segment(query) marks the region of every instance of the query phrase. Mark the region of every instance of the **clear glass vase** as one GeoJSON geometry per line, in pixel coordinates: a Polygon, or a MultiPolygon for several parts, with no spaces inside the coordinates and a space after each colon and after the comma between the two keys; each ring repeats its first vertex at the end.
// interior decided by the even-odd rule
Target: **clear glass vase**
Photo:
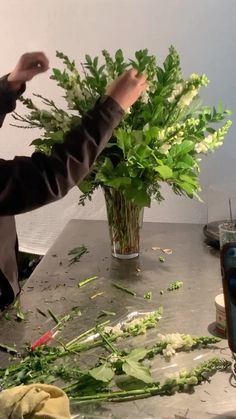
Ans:
{"type": "Polygon", "coordinates": [[[139,256],[140,234],[140,228],[142,227],[143,217],[143,208],[141,208],[135,204],[127,200],[121,191],[108,187],[103,187],[105,198],[111,244],[111,251],[113,256],[120,259],[131,259],[139,256]]]}

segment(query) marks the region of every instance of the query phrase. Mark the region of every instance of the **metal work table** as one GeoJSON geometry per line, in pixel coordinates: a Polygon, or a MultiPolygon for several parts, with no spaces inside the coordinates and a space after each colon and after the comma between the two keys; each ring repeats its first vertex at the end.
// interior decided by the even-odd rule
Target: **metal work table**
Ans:
{"type": "MultiPolygon", "coordinates": [[[[164,309],[163,319],[159,322],[158,331],[152,331],[150,337],[154,333],[187,333],[195,335],[208,335],[214,330],[215,312],[214,300],[216,295],[222,292],[218,251],[212,249],[204,243],[201,225],[185,224],[144,223],[141,235],[141,252],[140,257],[129,261],[117,260],[110,255],[110,244],[107,223],[103,221],[93,221],[71,220],[31,276],[23,290],[21,300],[23,311],[29,310],[28,320],[18,323],[1,319],[1,343],[22,345],[26,341],[32,342],[48,328],[43,317],[36,310],[36,306],[45,312],[49,307],[59,316],[69,312],[75,305],[81,307],[82,315],[67,326],[63,333],[63,339],[72,338],[93,326],[102,309],[116,312],[116,316],[110,320],[114,321],[134,310],[152,310],[162,305],[164,309]],[[89,253],[82,256],[79,262],[70,266],[68,251],[83,244],[88,248],[89,253]],[[136,291],[137,298],[115,288],[111,284],[111,280],[115,280],[136,291]],[[173,249],[173,255],[165,255],[165,263],[159,261],[160,252],[152,250],[153,245],[173,249]],[[181,289],[171,292],[165,291],[170,281],[180,280],[185,283],[181,289]],[[79,281],[93,275],[98,275],[98,279],[81,288],[77,287],[79,281]],[[145,300],[143,297],[146,291],[152,291],[152,301],[145,300]],[[91,300],[90,296],[104,290],[104,294],[91,300]],[[160,290],[164,290],[164,294],[160,295],[160,290]]],[[[236,418],[236,389],[229,384],[229,373],[217,373],[210,382],[196,387],[194,394],[177,394],[167,397],[154,397],[133,402],[92,404],[77,407],[78,417],[95,418],[175,418],[184,417],[192,419],[215,418],[236,418]]],[[[221,354],[219,349],[178,353],[168,364],[158,356],[154,362],[153,371],[155,378],[177,371],[182,367],[190,368],[212,356],[219,355],[229,357],[229,351],[225,348],[221,354]]],[[[135,345],[144,346],[146,337],[135,337],[135,345]]],[[[0,354],[1,365],[7,362],[7,356],[0,354]]],[[[221,348],[227,347],[227,341],[223,340],[220,344],[221,348]]]]}

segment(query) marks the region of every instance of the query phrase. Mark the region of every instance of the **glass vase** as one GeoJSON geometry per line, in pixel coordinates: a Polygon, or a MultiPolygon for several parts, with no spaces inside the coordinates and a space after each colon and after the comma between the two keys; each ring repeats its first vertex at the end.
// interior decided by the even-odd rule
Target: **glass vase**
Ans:
{"type": "Polygon", "coordinates": [[[103,187],[105,198],[111,244],[111,251],[113,256],[120,259],[131,259],[139,256],[140,236],[140,228],[142,227],[143,217],[143,209],[130,201],[126,199],[122,191],[109,187],[103,187]]]}

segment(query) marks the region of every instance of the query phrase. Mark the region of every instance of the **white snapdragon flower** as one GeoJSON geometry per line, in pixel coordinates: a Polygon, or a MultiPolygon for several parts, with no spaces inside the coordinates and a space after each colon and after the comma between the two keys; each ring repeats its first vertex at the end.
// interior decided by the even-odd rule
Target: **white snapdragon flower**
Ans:
{"type": "Polygon", "coordinates": [[[184,342],[184,348],[187,350],[191,349],[194,343],[194,341],[191,335],[185,335],[184,342]]]}
{"type": "Polygon", "coordinates": [[[173,141],[173,144],[181,144],[183,140],[183,136],[182,136],[178,134],[179,135],[174,136],[171,140],[173,141]]]}
{"type": "Polygon", "coordinates": [[[117,354],[112,354],[109,359],[111,363],[113,363],[117,362],[119,358],[117,354]]]}
{"type": "Polygon", "coordinates": [[[157,336],[158,340],[162,342],[165,341],[165,337],[166,339],[165,335],[158,333],[157,336]]]}
{"type": "Polygon", "coordinates": [[[173,348],[176,349],[181,348],[183,346],[184,342],[183,338],[182,338],[181,334],[177,333],[172,333],[174,334],[167,334],[165,337],[166,342],[167,342],[172,345],[173,348]]]}
{"type": "Polygon", "coordinates": [[[187,383],[185,384],[190,385],[196,385],[198,384],[198,380],[196,376],[192,376],[187,379],[187,383]]]}
{"type": "Polygon", "coordinates": [[[208,151],[208,147],[207,146],[204,142],[204,141],[201,142],[196,144],[195,146],[195,150],[198,154],[201,153],[206,153],[208,151]]]}
{"type": "Polygon", "coordinates": [[[167,344],[166,348],[164,349],[163,350],[163,355],[167,358],[171,358],[174,354],[175,356],[175,349],[170,345],[172,344],[167,344]]]}
{"type": "Polygon", "coordinates": [[[162,131],[161,129],[158,135],[158,139],[160,140],[164,140],[165,138],[165,130],[163,129],[162,131]]]}
{"type": "Polygon", "coordinates": [[[208,135],[207,137],[205,137],[204,141],[205,143],[211,145],[214,140],[214,136],[212,134],[208,135]]]}
{"type": "Polygon", "coordinates": [[[192,89],[182,96],[178,102],[178,106],[181,107],[189,106],[193,99],[198,93],[198,90],[195,88],[192,89]]]}
{"type": "Polygon", "coordinates": [[[200,76],[196,73],[194,73],[190,75],[189,79],[190,81],[194,81],[201,85],[202,86],[207,86],[209,84],[209,80],[206,75],[207,74],[203,74],[200,76]]]}
{"type": "Polygon", "coordinates": [[[170,384],[174,381],[172,380],[176,380],[178,382],[180,378],[179,372],[177,371],[173,373],[167,375],[167,377],[165,381],[165,384],[170,384]]]}
{"type": "Polygon", "coordinates": [[[169,150],[171,147],[171,145],[169,144],[163,144],[159,149],[159,151],[163,154],[167,154],[169,150]]]}
{"type": "Polygon", "coordinates": [[[123,333],[122,329],[121,331],[121,326],[122,325],[118,324],[113,327],[107,326],[104,328],[104,332],[108,334],[113,333],[117,336],[121,336],[123,333]]]}
{"type": "Polygon", "coordinates": [[[141,102],[145,104],[147,104],[149,100],[149,90],[147,87],[146,91],[143,92],[141,96],[141,102]]]}
{"type": "Polygon", "coordinates": [[[176,97],[180,95],[183,91],[185,86],[185,83],[179,83],[177,84],[176,84],[172,92],[171,96],[167,99],[169,103],[171,103],[175,102],[176,97]]]}
{"type": "Polygon", "coordinates": [[[199,75],[196,73],[192,73],[189,78],[191,80],[199,80],[199,75]]]}

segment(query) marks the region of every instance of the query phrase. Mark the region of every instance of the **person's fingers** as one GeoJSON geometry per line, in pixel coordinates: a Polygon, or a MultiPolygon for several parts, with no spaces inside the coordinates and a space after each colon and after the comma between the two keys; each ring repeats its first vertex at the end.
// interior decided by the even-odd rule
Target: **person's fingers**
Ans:
{"type": "Polygon", "coordinates": [[[148,89],[149,85],[149,84],[147,81],[142,84],[141,85],[142,92],[148,89]]]}
{"type": "Polygon", "coordinates": [[[137,69],[133,68],[132,68],[128,70],[127,69],[127,74],[134,78],[137,77],[138,73],[137,69]]]}
{"type": "Polygon", "coordinates": [[[45,68],[46,70],[49,66],[49,61],[45,54],[42,52],[37,52],[33,53],[23,54],[22,59],[20,64],[25,67],[31,68],[34,67],[45,68]]]}
{"type": "Polygon", "coordinates": [[[136,77],[140,83],[141,84],[145,84],[147,81],[147,77],[142,73],[138,73],[136,76],[136,77]]]}

